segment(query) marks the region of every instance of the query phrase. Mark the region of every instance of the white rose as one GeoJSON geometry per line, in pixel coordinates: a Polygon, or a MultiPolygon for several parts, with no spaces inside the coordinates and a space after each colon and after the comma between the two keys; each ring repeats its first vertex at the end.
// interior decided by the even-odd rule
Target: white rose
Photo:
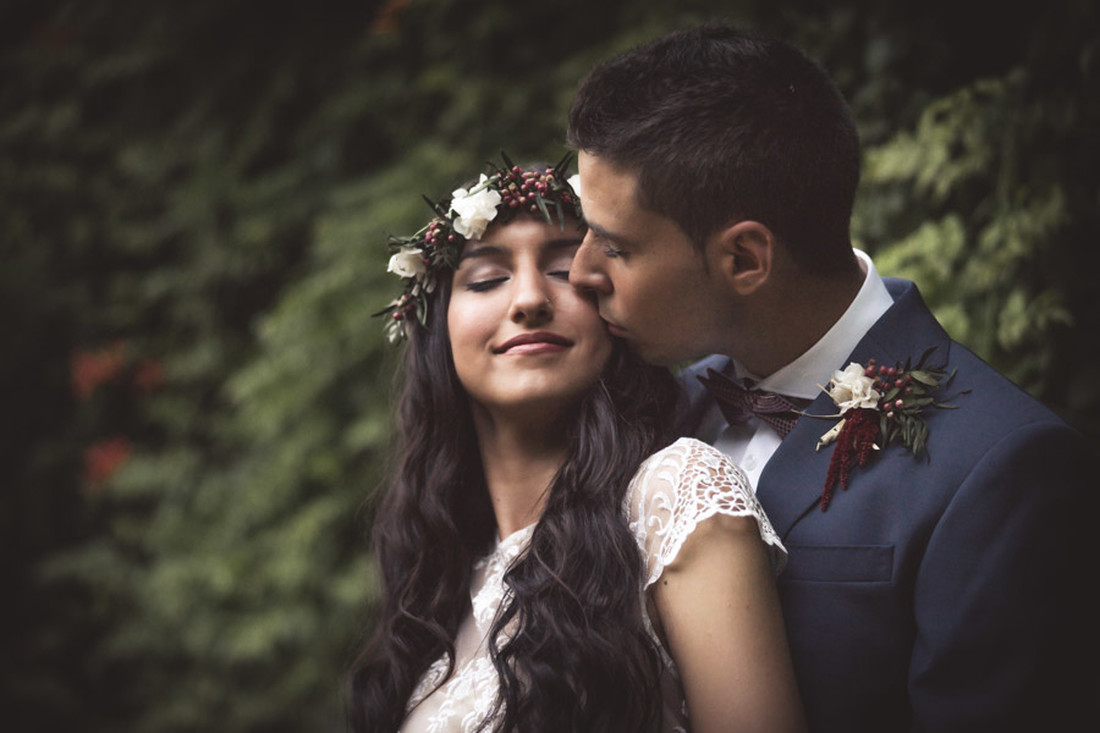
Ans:
{"type": "Polygon", "coordinates": [[[567,182],[579,198],[582,196],[581,191],[581,180],[579,174],[574,174],[567,179],[567,182]]]}
{"type": "Polygon", "coordinates": [[[835,371],[830,383],[829,394],[840,409],[842,413],[848,409],[867,408],[877,408],[881,395],[877,390],[873,389],[874,380],[870,377],[866,376],[864,367],[857,363],[852,362],[843,370],[835,371]]]}
{"type": "Polygon", "coordinates": [[[405,278],[418,277],[426,273],[426,266],[423,260],[421,249],[412,247],[402,247],[399,251],[392,255],[389,261],[387,271],[405,278]]]}
{"type": "Polygon", "coordinates": [[[475,239],[481,237],[489,223],[497,216],[497,207],[501,202],[502,198],[499,192],[485,185],[488,179],[485,174],[481,174],[478,184],[472,187],[473,193],[461,187],[452,192],[451,211],[457,215],[453,222],[453,227],[456,232],[467,239],[475,239]]]}

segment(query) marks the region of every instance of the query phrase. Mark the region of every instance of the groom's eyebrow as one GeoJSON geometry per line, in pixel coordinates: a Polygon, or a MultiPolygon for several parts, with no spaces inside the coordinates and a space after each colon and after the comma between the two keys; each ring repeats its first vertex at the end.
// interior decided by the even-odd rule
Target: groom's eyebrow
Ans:
{"type": "Polygon", "coordinates": [[[617,244],[625,246],[633,246],[635,243],[629,238],[611,231],[594,223],[589,220],[585,220],[590,231],[594,232],[598,238],[605,239],[617,244]]]}

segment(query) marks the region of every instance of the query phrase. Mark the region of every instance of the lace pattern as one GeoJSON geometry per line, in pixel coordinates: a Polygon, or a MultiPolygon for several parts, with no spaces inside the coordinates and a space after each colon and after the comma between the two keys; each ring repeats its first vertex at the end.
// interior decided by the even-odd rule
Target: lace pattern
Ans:
{"type": "MultiPolygon", "coordinates": [[[[769,546],[777,575],[787,560],[784,548],[754,495],[744,474],[720,451],[696,439],[683,438],[647,459],[633,478],[624,499],[624,511],[639,548],[645,558],[646,576],[639,592],[645,623],[666,665],[662,673],[663,731],[670,733],[688,731],[687,709],[675,664],[662,645],[646,613],[645,592],[675,560],[682,547],[701,522],[717,514],[755,517],[763,541],[769,546]]],[[[401,730],[407,733],[470,733],[482,722],[496,700],[499,682],[488,652],[488,634],[497,612],[509,599],[503,579],[506,570],[528,546],[534,524],[501,540],[489,555],[474,564],[471,586],[472,612],[458,631],[455,672],[446,680],[447,658],[438,659],[423,676],[409,701],[409,714],[401,730]]]]}
{"type": "MultiPolygon", "coordinates": [[[[488,715],[497,697],[499,681],[488,652],[488,636],[498,610],[505,605],[510,596],[503,579],[507,570],[526,548],[535,525],[531,525],[498,542],[492,551],[474,564],[471,580],[471,615],[463,625],[456,640],[456,661],[454,673],[446,679],[448,663],[446,656],[438,658],[424,674],[412,694],[406,709],[409,714],[401,730],[431,733],[470,732],[475,730],[488,715]]],[[[507,639],[507,628],[498,640],[498,649],[507,639]]]]}
{"type": "MultiPolygon", "coordinates": [[[[496,671],[487,654],[466,661],[438,692],[442,693],[437,708],[427,712],[423,728],[412,728],[427,733],[445,733],[451,731],[460,731],[467,733],[474,731],[489,712],[497,694],[498,682],[496,671]]],[[[443,656],[433,664],[422,680],[412,698],[418,706],[442,680],[447,668],[447,660],[443,656]]]]}
{"type": "Polygon", "coordinates": [[[625,499],[625,508],[631,530],[646,559],[647,577],[643,588],[649,588],[678,555],[684,543],[702,521],[716,515],[755,518],[762,539],[770,548],[774,570],[777,576],[786,564],[786,551],[753,492],[746,476],[729,458],[712,446],[692,438],[682,438],[646,460],[633,478],[625,499]]]}

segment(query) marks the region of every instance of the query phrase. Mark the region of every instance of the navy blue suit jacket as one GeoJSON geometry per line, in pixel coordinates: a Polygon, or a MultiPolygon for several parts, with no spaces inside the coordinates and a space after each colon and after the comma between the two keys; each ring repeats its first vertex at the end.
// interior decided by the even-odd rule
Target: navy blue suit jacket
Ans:
{"type": "MultiPolygon", "coordinates": [[[[812,731],[958,731],[1057,730],[1087,709],[1088,725],[1096,726],[1097,675],[1083,663],[1095,667],[1095,601],[1088,601],[1097,576],[1093,550],[1083,542],[1084,518],[1095,520],[1096,481],[1085,477],[1086,441],[1059,418],[946,334],[925,306],[913,282],[886,279],[895,302],[846,360],[887,365],[918,359],[929,346],[937,347],[929,361],[958,371],[948,393],[971,390],[955,400],[956,410],[927,410],[928,460],[918,460],[895,443],[852,472],[847,491],[837,490],[826,512],[818,507],[833,446],[815,451],[819,437],[836,422],[802,417],[764,468],[757,495],[791,555],[778,583],[794,665],[812,731]]],[[[710,357],[680,374],[688,397],[680,431],[690,435],[712,403],[694,376],[729,364],[725,357],[710,357]]],[[[823,392],[806,412],[819,415],[836,414],[832,400],[823,392]]]]}

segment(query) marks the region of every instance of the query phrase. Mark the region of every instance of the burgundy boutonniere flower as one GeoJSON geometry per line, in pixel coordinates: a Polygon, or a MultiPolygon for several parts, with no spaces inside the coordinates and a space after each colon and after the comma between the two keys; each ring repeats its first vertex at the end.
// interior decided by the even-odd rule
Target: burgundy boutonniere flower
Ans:
{"type": "Polygon", "coordinates": [[[866,366],[853,362],[844,369],[835,372],[828,386],[820,388],[829,395],[840,410],[837,415],[813,417],[840,418],[839,422],[823,435],[816,446],[817,450],[836,442],[820,503],[822,511],[827,510],[837,483],[846,491],[852,466],[864,466],[872,455],[892,442],[898,442],[916,457],[927,456],[926,446],[929,430],[922,413],[926,407],[952,409],[957,406],[938,400],[936,393],[951,382],[955,374],[954,369],[949,375],[943,368],[924,366],[934,348],[926,350],[914,366],[910,361],[893,367],[879,366],[873,358],[866,366]]]}

